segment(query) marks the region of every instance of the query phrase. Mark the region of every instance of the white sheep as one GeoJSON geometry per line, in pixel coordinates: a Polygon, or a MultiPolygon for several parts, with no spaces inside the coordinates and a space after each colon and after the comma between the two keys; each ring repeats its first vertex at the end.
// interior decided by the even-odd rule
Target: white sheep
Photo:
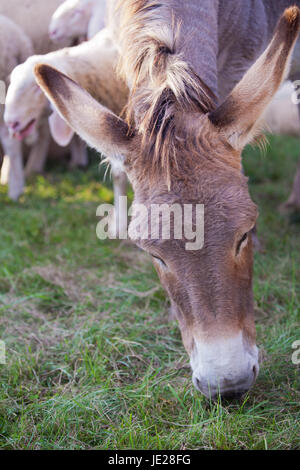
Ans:
{"type": "Polygon", "coordinates": [[[298,106],[293,103],[292,99],[292,95],[295,91],[293,85],[290,81],[286,81],[280,89],[270,104],[265,113],[263,118],[266,128],[266,130],[273,134],[300,137],[300,120],[298,110],[298,106]]]}
{"type": "MultiPolygon", "coordinates": [[[[0,14],[9,18],[22,28],[22,30],[26,33],[33,43],[34,52],[37,54],[42,54],[57,49],[57,45],[49,38],[48,29],[51,17],[55,11],[64,0],[25,0],[15,0],[11,1],[5,0],[0,0],[0,14]]],[[[70,41],[65,41],[64,46],[70,45],[70,41]]]]}
{"type": "MultiPolygon", "coordinates": [[[[299,109],[297,105],[293,103],[292,96],[295,91],[293,84],[288,81],[280,89],[266,111],[263,118],[266,129],[271,133],[279,135],[283,135],[296,137],[300,137],[300,126],[299,109]]],[[[299,160],[298,168],[294,180],[292,192],[286,203],[282,204],[280,208],[282,211],[291,210],[300,210],[300,162],[299,160]]]]}
{"type": "Polygon", "coordinates": [[[53,14],[49,27],[49,32],[50,38],[54,41],[59,42],[67,40],[73,40],[80,37],[85,37],[89,40],[96,35],[99,31],[105,27],[106,9],[106,0],[66,0],[53,14]]]}
{"type": "MultiPolygon", "coordinates": [[[[27,133],[27,129],[32,130],[41,117],[49,115],[51,110],[47,99],[36,83],[34,73],[35,64],[44,63],[51,65],[72,78],[91,93],[93,97],[116,113],[120,114],[126,104],[128,96],[128,88],[118,77],[115,71],[118,60],[118,53],[108,30],[104,29],[92,39],[77,46],[63,49],[43,55],[36,55],[31,57],[24,63],[16,67],[11,75],[11,82],[8,89],[4,117],[8,126],[15,132],[27,133]]],[[[55,141],[61,145],[67,145],[74,133],[56,111],[53,111],[49,118],[50,129],[55,141]]],[[[114,167],[112,171],[115,179],[115,195],[124,194],[127,180],[125,174],[114,167]]]]}
{"type": "MultiPolygon", "coordinates": [[[[9,75],[20,60],[24,61],[29,56],[33,53],[33,46],[30,40],[20,27],[7,17],[0,15],[0,48],[1,52],[0,57],[0,79],[3,84],[8,85],[9,75]]],[[[0,139],[4,154],[3,161],[3,171],[1,181],[3,183],[10,182],[9,193],[10,197],[14,199],[19,196],[19,188],[23,189],[24,184],[23,169],[22,151],[20,143],[11,138],[7,128],[4,123],[3,118],[3,100],[1,101],[0,120],[0,139]]]]}
{"type": "MultiPolygon", "coordinates": [[[[34,55],[30,57],[23,63],[17,66],[12,72],[6,98],[4,118],[7,125],[15,136],[21,139],[31,134],[40,118],[50,114],[49,102],[36,83],[34,75],[34,66],[41,62],[46,63],[55,67],[77,81],[91,93],[95,98],[103,103],[115,112],[120,113],[126,103],[128,92],[127,87],[118,79],[115,69],[118,59],[118,53],[107,30],[103,30],[91,40],[74,47],[66,48],[43,55],[34,55]]],[[[61,145],[66,145],[69,141],[74,132],[62,128],[63,120],[58,127],[59,118],[55,110],[49,119],[50,127],[57,142],[61,145]]]]}
{"type": "MultiPolygon", "coordinates": [[[[53,50],[56,46],[49,38],[47,33],[48,29],[49,19],[55,10],[62,2],[62,0],[53,0],[50,2],[42,2],[39,0],[31,0],[24,2],[24,0],[15,0],[12,2],[5,0],[0,0],[0,13],[1,17],[0,38],[1,49],[0,66],[0,70],[1,80],[7,84],[8,76],[12,70],[19,62],[24,60],[35,51],[41,53],[45,51],[53,50]]],[[[3,108],[0,111],[0,137],[4,153],[4,157],[0,180],[2,184],[9,182],[9,194],[14,200],[18,197],[24,185],[24,179],[22,163],[22,151],[21,144],[11,139],[6,128],[3,124],[3,108]]]]}
{"type": "MultiPolygon", "coordinates": [[[[0,32],[1,54],[0,58],[3,80],[7,80],[14,67],[25,60],[29,56],[35,53],[43,53],[54,50],[58,47],[48,36],[48,27],[51,16],[63,0],[53,0],[46,2],[39,0],[15,0],[11,2],[0,0],[0,13],[2,17],[0,32]],[[24,44],[20,46],[19,36],[24,44]],[[28,50],[26,54],[19,51],[28,50]],[[30,42],[30,51],[27,47],[30,42]]],[[[19,134],[19,139],[11,139],[12,131],[8,134],[6,126],[1,126],[1,138],[3,149],[5,154],[1,171],[0,184],[9,184],[9,196],[13,199],[17,199],[23,190],[24,184],[23,161],[22,152],[25,148],[21,141],[26,138],[26,143],[30,145],[29,157],[26,168],[26,175],[43,170],[44,164],[48,151],[50,140],[49,128],[47,120],[41,118],[33,133],[33,124],[28,121],[26,127],[19,134]]],[[[87,161],[86,147],[77,136],[71,146],[72,165],[85,165],[87,161]]],[[[55,154],[61,155],[61,150],[53,148],[55,154]]],[[[3,125],[3,109],[1,109],[0,121],[3,125]]],[[[70,154],[69,149],[64,149],[64,154],[70,154]]],[[[71,44],[66,40],[65,45],[71,44]]]]}

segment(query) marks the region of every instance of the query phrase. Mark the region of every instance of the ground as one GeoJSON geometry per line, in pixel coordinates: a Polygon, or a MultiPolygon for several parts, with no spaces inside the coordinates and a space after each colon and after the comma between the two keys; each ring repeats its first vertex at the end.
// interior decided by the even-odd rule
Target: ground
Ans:
{"type": "Polygon", "coordinates": [[[46,176],[33,178],[28,185],[25,194],[17,204],[6,198],[6,188],[0,188],[0,339],[6,343],[6,364],[0,366],[0,449],[300,449],[300,417],[299,366],[292,364],[293,342],[300,339],[300,217],[281,215],[277,207],[287,198],[296,168],[300,144],[293,139],[273,138],[265,157],[256,149],[247,148],[244,158],[246,172],[250,177],[251,192],[260,209],[258,232],[263,250],[255,255],[254,291],[258,342],[263,360],[258,382],[242,402],[211,404],[193,388],[187,356],[183,348],[177,324],[168,318],[168,302],[148,257],[126,242],[98,241],[95,234],[97,219],[95,214],[98,203],[113,201],[110,183],[101,183],[97,160],[93,156],[89,172],[69,172],[61,167],[50,168],[46,176]]]}

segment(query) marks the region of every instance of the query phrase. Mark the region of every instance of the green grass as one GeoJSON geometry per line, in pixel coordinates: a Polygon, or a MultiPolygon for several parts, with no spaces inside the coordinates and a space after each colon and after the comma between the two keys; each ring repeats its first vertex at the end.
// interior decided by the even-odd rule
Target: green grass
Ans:
{"type": "Polygon", "coordinates": [[[264,250],[255,255],[254,289],[258,340],[263,359],[260,375],[256,385],[242,403],[209,404],[192,386],[187,356],[183,348],[176,323],[168,321],[168,302],[148,257],[126,242],[98,241],[95,234],[97,219],[95,214],[98,203],[112,201],[111,186],[102,184],[95,159],[88,172],[67,172],[60,168],[52,168],[45,177],[38,177],[29,182],[25,194],[17,204],[6,198],[6,188],[0,188],[0,337],[7,345],[7,363],[0,366],[0,449],[300,449],[299,367],[292,364],[292,343],[300,338],[299,322],[300,318],[300,226],[296,218],[280,215],[278,207],[288,196],[296,167],[299,150],[297,140],[274,138],[266,156],[262,156],[258,150],[246,149],[244,160],[252,194],[260,209],[258,232],[264,250]]]}

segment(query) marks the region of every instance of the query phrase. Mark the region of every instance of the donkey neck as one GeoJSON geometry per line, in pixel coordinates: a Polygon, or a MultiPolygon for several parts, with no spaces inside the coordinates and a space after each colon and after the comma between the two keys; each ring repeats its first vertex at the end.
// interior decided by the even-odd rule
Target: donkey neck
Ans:
{"type": "Polygon", "coordinates": [[[217,65],[216,61],[218,50],[218,6],[219,0],[191,0],[187,1],[177,0],[172,0],[172,8],[178,20],[181,24],[179,47],[185,59],[193,68],[198,75],[217,97],[218,95],[217,65]]]}
{"type": "Polygon", "coordinates": [[[231,92],[233,88],[265,49],[272,36],[279,18],[283,11],[293,3],[300,6],[300,1],[282,0],[219,0],[218,35],[218,56],[217,60],[218,72],[218,87],[219,97],[221,101],[231,92]]]}
{"type": "MultiPolygon", "coordinates": [[[[110,0],[110,19],[121,57],[128,58],[128,48],[132,59],[127,60],[125,76],[130,87],[134,82],[134,73],[141,64],[134,63],[134,57],[139,56],[140,51],[146,42],[154,38],[163,44],[167,29],[172,30],[175,24],[180,24],[180,33],[176,48],[176,52],[196,73],[211,90],[219,101],[223,100],[262,52],[269,41],[279,18],[284,9],[292,3],[300,4],[299,0],[237,0],[141,0],[137,2],[130,0],[110,0]],[[140,5],[140,11],[137,15],[133,15],[129,23],[122,26],[123,17],[127,18],[134,5],[140,5]],[[128,37],[128,32],[131,38],[124,46],[124,35],[128,37]],[[123,6],[115,11],[116,3],[123,6]]],[[[166,36],[170,37],[170,30],[166,36]]]]}

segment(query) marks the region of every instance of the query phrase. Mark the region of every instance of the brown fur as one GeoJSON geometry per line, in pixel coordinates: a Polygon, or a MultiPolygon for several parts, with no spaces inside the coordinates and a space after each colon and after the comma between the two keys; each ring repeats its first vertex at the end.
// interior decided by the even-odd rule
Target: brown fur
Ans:
{"type": "MultiPolygon", "coordinates": [[[[281,20],[270,46],[239,83],[223,106],[214,111],[213,97],[176,49],[172,25],[168,1],[123,0],[119,10],[122,20],[120,32],[121,46],[125,48],[123,71],[132,88],[128,109],[130,117],[134,113],[135,133],[128,135],[128,126],[112,117],[110,112],[95,102],[71,80],[55,71],[39,66],[37,70],[39,82],[49,97],[67,117],[68,121],[84,138],[88,137],[100,151],[106,150],[112,159],[115,154],[122,153],[124,165],[135,192],[135,203],[146,205],[149,214],[153,204],[205,205],[205,242],[202,250],[188,251],[185,246],[185,236],[178,240],[174,236],[169,240],[139,237],[137,244],[152,256],[162,283],[170,297],[173,309],[179,322],[185,347],[192,357],[197,344],[217,343],[225,338],[235,338],[240,334],[245,352],[241,351],[235,363],[238,369],[236,377],[227,363],[228,370],[222,371],[225,385],[234,391],[244,392],[237,384],[246,383],[247,391],[256,378],[258,365],[255,355],[255,331],[253,305],[252,278],[253,259],[251,233],[257,219],[257,210],[249,195],[246,178],[241,173],[241,147],[251,141],[256,134],[258,118],[271,100],[285,74],[293,44],[298,34],[299,10],[295,16],[286,14],[290,21],[281,20]],[[240,360],[244,369],[239,374],[240,360]]],[[[214,361],[208,360],[208,369],[218,370],[217,353],[214,361]]],[[[198,388],[205,389],[205,379],[201,375],[196,379],[201,382],[198,388]]],[[[140,225],[147,226],[147,220],[143,220],[140,225]]]]}
{"type": "Polygon", "coordinates": [[[176,152],[178,124],[178,114],[192,112],[205,113],[214,109],[217,99],[187,63],[177,49],[177,43],[180,32],[180,24],[176,24],[167,2],[161,3],[157,0],[131,0],[119,3],[121,22],[121,33],[120,40],[126,55],[122,54],[119,68],[123,76],[132,82],[131,92],[127,107],[127,122],[136,127],[143,136],[141,141],[144,164],[151,162],[151,171],[164,171],[170,188],[171,175],[178,167],[176,152]],[[166,18],[172,21],[166,24],[166,18]],[[155,21],[155,27],[150,23],[155,21]]]}
{"type": "Polygon", "coordinates": [[[294,45],[299,34],[300,26],[299,9],[296,7],[290,7],[282,16],[278,23],[272,40],[268,48],[234,89],[230,95],[218,109],[210,113],[210,121],[229,136],[234,134],[233,145],[242,149],[244,145],[243,136],[247,136],[251,135],[254,139],[260,131],[260,127],[256,125],[260,116],[279,88],[289,70],[289,60],[294,45]],[[267,76],[269,79],[269,87],[264,86],[267,76]],[[256,88],[254,91],[253,86],[254,79],[256,82],[256,88]],[[239,126],[239,133],[235,130],[239,126]]]}

